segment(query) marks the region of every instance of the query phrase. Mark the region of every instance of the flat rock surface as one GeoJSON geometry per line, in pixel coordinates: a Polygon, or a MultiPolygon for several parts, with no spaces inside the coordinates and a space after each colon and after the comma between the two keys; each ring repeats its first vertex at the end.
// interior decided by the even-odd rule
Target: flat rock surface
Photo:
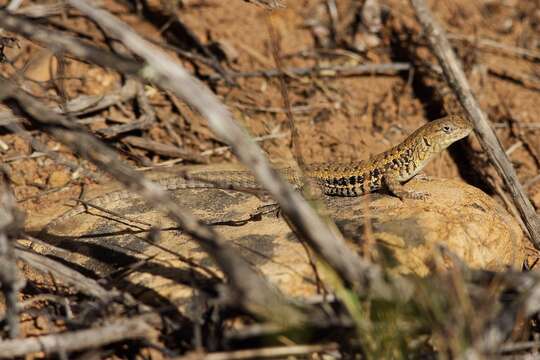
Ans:
{"type": "MultiPolygon", "coordinates": [[[[408,188],[429,193],[429,198],[422,200],[401,200],[385,194],[373,194],[356,198],[326,197],[325,202],[329,214],[350,241],[351,251],[366,252],[397,272],[426,275],[435,256],[444,267],[451,262],[439,250],[442,245],[471,267],[500,270],[508,266],[519,269],[524,259],[523,235],[517,223],[502,207],[481,191],[460,181],[436,179],[415,179],[406,185],[408,188]]],[[[189,304],[195,288],[203,288],[215,280],[214,275],[219,273],[208,255],[169,219],[136,196],[122,192],[113,193],[89,202],[98,204],[101,209],[89,208],[85,211],[79,207],[49,222],[47,226],[35,230],[51,247],[33,244],[34,249],[58,258],[91,275],[115,280],[116,286],[129,290],[138,296],[177,306],[189,304]],[[159,228],[160,232],[150,231],[159,228]]],[[[257,268],[286,293],[295,296],[305,296],[316,293],[316,261],[290,230],[283,218],[274,213],[256,217],[263,202],[257,195],[242,192],[216,189],[172,190],[171,195],[181,205],[212,226],[257,268]]]]}

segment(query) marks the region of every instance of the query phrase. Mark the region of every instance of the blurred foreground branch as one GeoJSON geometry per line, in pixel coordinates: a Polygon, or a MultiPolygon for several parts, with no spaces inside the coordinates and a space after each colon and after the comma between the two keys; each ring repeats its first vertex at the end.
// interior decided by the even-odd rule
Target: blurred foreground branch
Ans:
{"type": "Polygon", "coordinates": [[[16,202],[12,193],[7,184],[8,183],[2,171],[0,171],[0,286],[5,298],[6,307],[5,314],[9,331],[9,336],[13,338],[17,337],[19,333],[19,324],[17,299],[20,289],[24,286],[25,282],[16,265],[13,247],[14,237],[18,235],[23,226],[22,214],[15,207],[16,202]]]}
{"type": "Polygon", "coordinates": [[[128,339],[147,338],[155,336],[155,332],[152,328],[145,320],[143,316],[131,319],[123,319],[95,328],[70,332],[0,342],[0,358],[13,358],[40,352],[47,354],[62,353],[93,348],[112,343],[128,339]]]}

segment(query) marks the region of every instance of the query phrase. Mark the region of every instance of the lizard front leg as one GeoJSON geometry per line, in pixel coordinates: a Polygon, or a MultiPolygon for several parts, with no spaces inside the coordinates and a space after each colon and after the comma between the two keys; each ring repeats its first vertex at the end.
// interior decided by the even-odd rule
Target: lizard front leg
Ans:
{"type": "Polygon", "coordinates": [[[425,192],[421,192],[408,190],[401,184],[396,175],[391,173],[388,173],[383,176],[382,181],[384,187],[393,195],[397,197],[402,201],[406,198],[419,200],[424,199],[430,195],[425,192]]]}

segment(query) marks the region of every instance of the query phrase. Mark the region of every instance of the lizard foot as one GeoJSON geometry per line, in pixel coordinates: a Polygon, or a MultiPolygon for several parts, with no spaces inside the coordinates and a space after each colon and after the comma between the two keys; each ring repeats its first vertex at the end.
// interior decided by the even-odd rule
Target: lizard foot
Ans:
{"type": "Polygon", "coordinates": [[[279,217],[280,213],[280,209],[279,204],[278,204],[274,202],[270,202],[257,207],[255,213],[260,216],[270,214],[275,214],[275,217],[279,217]]]}
{"type": "Polygon", "coordinates": [[[422,181],[426,181],[430,180],[430,176],[429,178],[425,173],[421,172],[415,175],[415,179],[421,180],[422,181]]]}
{"type": "Polygon", "coordinates": [[[426,198],[430,195],[428,193],[408,190],[398,181],[396,177],[389,174],[383,177],[382,182],[384,186],[388,189],[390,193],[396,196],[401,200],[408,199],[421,200],[426,198]]]}
{"type": "Polygon", "coordinates": [[[395,195],[403,201],[404,199],[423,200],[424,200],[430,196],[430,194],[426,192],[416,191],[403,191],[396,194],[395,195]]]}

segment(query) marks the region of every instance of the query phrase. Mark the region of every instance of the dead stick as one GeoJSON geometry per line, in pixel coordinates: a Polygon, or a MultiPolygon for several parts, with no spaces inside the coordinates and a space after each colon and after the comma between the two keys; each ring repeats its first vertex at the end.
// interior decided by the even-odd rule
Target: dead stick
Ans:
{"type": "Polygon", "coordinates": [[[496,135],[489,124],[489,120],[478,104],[467,81],[461,65],[452,48],[443,29],[434,19],[424,0],[410,0],[427,38],[433,52],[439,61],[449,85],[453,90],[468,116],[474,124],[475,130],[482,146],[512,195],[513,200],[528,230],[531,241],[536,248],[540,250],[540,222],[536,213],[517,177],[515,170],[506,155],[496,135]]]}
{"type": "Polygon", "coordinates": [[[15,199],[8,185],[7,178],[3,172],[0,172],[0,287],[5,298],[5,315],[7,324],[9,328],[9,338],[16,338],[19,334],[19,321],[17,300],[19,291],[24,286],[25,282],[16,265],[13,247],[13,238],[18,235],[23,226],[23,220],[22,215],[15,207],[15,199]]]}
{"type": "MultiPolygon", "coordinates": [[[[408,71],[412,68],[409,63],[399,63],[384,63],[382,64],[370,63],[354,65],[344,65],[313,67],[296,67],[284,68],[282,72],[277,69],[269,69],[247,72],[228,73],[230,77],[235,78],[268,77],[280,77],[282,73],[299,76],[311,76],[328,77],[349,76],[372,75],[395,75],[401,72],[408,71]]],[[[218,80],[222,77],[210,76],[210,80],[218,80]]]]}
{"type": "Polygon", "coordinates": [[[64,351],[67,352],[97,347],[128,339],[145,338],[152,336],[154,332],[152,328],[142,317],[133,319],[116,321],[107,325],[90,329],[22,339],[5,341],[0,342],[0,358],[13,358],[39,352],[47,354],[51,354],[64,351]]]}
{"type": "MultiPolygon", "coordinates": [[[[297,345],[278,347],[272,347],[253,349],[240,350],[225,352],[219,352],[209,353],[201,356],[201,360],[239,360],[259,358],[282,358],[294,356],[299,356],[332,351],[337,351],[340,347],[334,343],[329,343],[331,344],[301,345],[297,345]]],[[[175,360],[189,360],[194,358],[192,353],[187,355],[187,356],[174,359],[175,360]]]]}

